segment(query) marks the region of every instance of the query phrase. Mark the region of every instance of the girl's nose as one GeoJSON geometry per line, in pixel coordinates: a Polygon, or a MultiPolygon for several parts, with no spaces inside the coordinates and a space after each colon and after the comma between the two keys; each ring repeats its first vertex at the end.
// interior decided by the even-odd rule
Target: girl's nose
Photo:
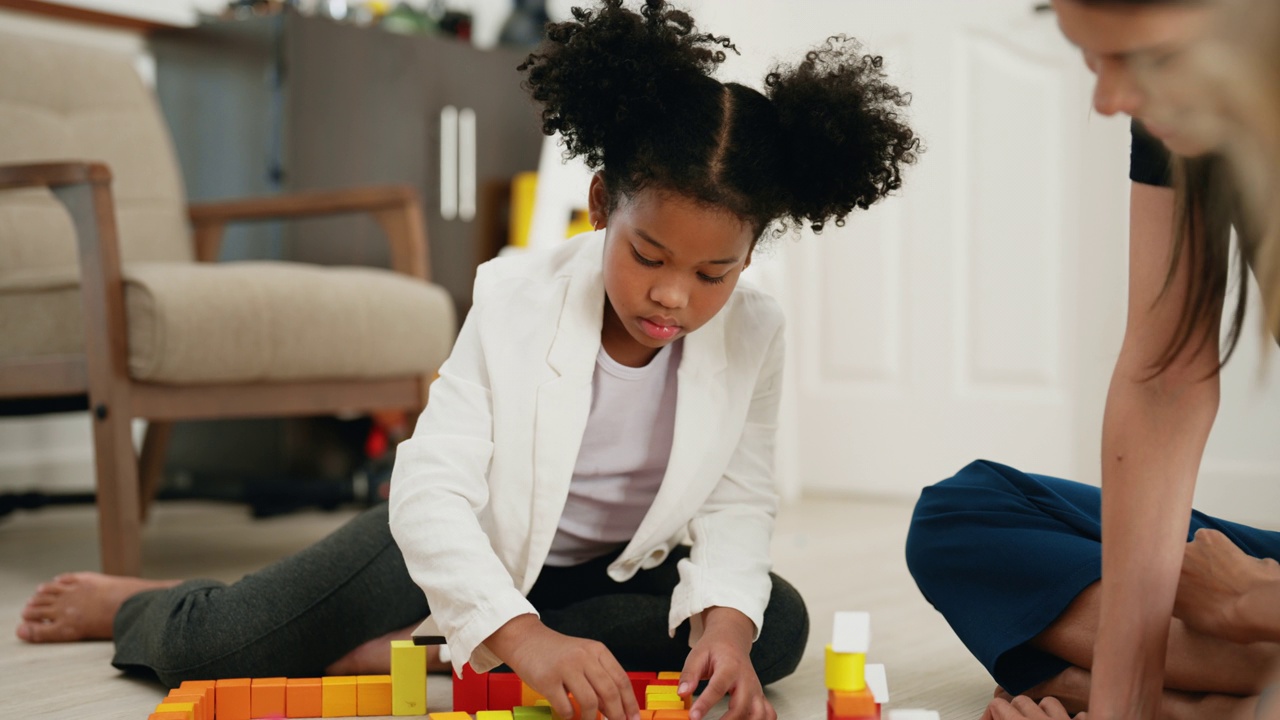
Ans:
{"type": "Polygon", "coordinates": [[[677,282],[665,282],[653,286],[650,293],[650,299],[664,308],[673,309],[681,309],[687,304],[688,294],[677,282]]]}
{"type": "Polygon", "coordinates": [[[1097,62],[1095,69],[1097,77],[1093,100],[1095,111],[1107,117],[1122,114],[1134,117],[1139,113],[1144,103],[1144,94],[1132,71],[1123,59],[1104,59],[1097,62]]]}

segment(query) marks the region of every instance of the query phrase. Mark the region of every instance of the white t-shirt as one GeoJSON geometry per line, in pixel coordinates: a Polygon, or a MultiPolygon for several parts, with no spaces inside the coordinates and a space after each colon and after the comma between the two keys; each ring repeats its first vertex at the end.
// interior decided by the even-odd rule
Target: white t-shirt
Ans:
{"type": "Polygon", "coordinates": [[[645,367],[633,368],[616,363],[601,346],[593,376],[592,403],[565,506],[546,563],[550,566],[573,566],[622,548],[634,535],[654,499],[665,475],[673,439],[678,369],[684,341],[678,341],[661,349],[645,367]]]}

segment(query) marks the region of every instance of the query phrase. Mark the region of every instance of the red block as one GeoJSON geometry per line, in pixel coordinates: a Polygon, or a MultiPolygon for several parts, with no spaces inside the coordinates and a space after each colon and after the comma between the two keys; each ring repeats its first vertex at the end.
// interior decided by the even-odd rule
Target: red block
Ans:
{"type": "Polygon", "coordinates": [[[646,687],[657,679],[657,672],[628,672],[627,675],[631,682],[638,706],[644,709],[646,697],[646,687]]]}
{"type": "Polygon", "coordinates": [[[488,695],[489,681],[486,673],[476,673],[469,664],[463,666],[463,676],[453,675],[453,711],[458,712],[474,713],[484,710],[490,709],[488,705],[489,700],[488,695]]]}
{"type": "Polygon", "coordinates": [[[483,709],[494,710],[510,710],[522,704],[521,680],[515,673],[509,673],[492,672],[487,674],[488,678],[488,707],[483,709]]]}

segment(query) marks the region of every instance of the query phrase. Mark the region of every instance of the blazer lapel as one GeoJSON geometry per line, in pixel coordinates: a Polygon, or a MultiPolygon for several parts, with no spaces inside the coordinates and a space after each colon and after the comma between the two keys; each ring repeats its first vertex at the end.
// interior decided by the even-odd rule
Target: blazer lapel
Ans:
{"type": "Polygon", "coordinates": [[[681,364],[677,374],[678,382],[673,441],[666,471],[657,496],[623,555],[628,556],[635,548],[642,548],[669,535],[667,519],[684,501],[689,492],[709,491],[720,478],[707,477],[702,467],[717,443],[715,437],[709,437],[709,428],[715,428],[719,420],[719,410],[725,407],[726,391],[724,373],[726,362],[724,326],[722,316],[718,316],[685,339],[681,364]]]}
{"type": "MultiPolygon", "coordinates": [[[[527,564],[523,582],[526,590],[533,585],[552,541],[564,506],[590,410],[592,381],[600,340],[604,302],[604,292],[600,257],[585,257],[568,275],[564,299],[555,334],[546,361],[556,376],[538,387],[534,422],[532,510],[527,564]]],[[[603,252],[599,243],[590,243],[588,253],[603,252]]]]}

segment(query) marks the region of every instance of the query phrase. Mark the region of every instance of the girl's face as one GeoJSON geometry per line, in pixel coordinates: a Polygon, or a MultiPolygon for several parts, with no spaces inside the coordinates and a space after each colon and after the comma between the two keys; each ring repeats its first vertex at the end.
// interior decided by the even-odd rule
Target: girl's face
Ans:
{"type": "Polygon", "coordinates": [[[1064,36],[1081,50],[1086,64],[1097,77],[1093,100],[1094,108],[1103,115],[1125,114],[1143,122],[1151,133],[1161,139],[1171,151],[1184,156],[1200,155],[1209,150],[1198,142],[1182,136],[1167,117],[1178,114],[1179,100],[1176,96],[1178,66],[1187,51],[1204,30],[1209,19],[1209,9],[1202,4],[1160,3],[1148,5],[1088,4],[1075,0],[1052,0],[1064,36]],[[1151,76],[1139,76],[1138,69],[1154,74],[1162,92],[1159,113],[1155,111],[1145,88],[1151,87],[1151,76]]]}
{"type": "Polygon", "coordinates": [[[741,273],[749,264],[755,237],[752,227],[734,215],[660,190],[644,189],[632,197],[621,197],[613,211],[607,211],[607,194],[600,174],[593,178],[590,195],[592,224],[606,228],[603,273],[607,300],[602,335],[603,347],[616,362],[636,367],[646,365],[659,349],[700,328],[721,310],[733,291],[741,273]]]}

